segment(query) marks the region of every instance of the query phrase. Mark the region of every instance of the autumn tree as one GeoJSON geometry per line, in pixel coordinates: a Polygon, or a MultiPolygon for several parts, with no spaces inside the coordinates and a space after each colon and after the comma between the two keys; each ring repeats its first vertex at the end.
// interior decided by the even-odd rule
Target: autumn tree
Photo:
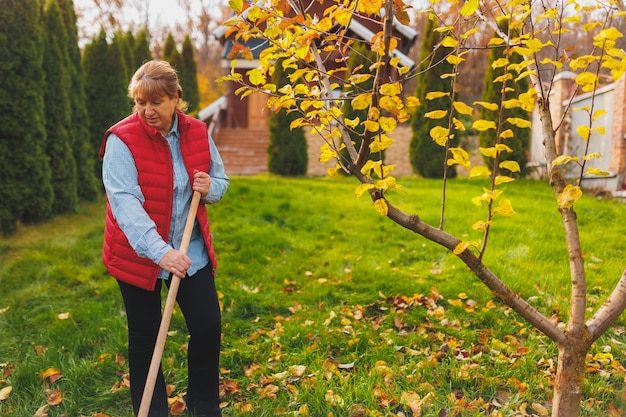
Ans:
{"type": "Polygon", "coordinates": [[[435,130],[440,129],[443,125],[447,125],[447,116],[449,115],[454,91],[451,79],[443,76],[453,72],[453,66],[445,59],[453,50],[442,45],[440,33],[434,31],[435,25],[434,21],[430,18],[423,33],[421,52],[422,60],[417,71],[417,89],[415,95],[422,105],[415,109],[411,122],[412,130],[412,135],[409,148],[409,160],[414,171],[427,178],[441,178],[445,171],[447,176],[452,177],[456,176],[456,170],[446,164],[447,148],[441,144],[447,142],[447,137],[437,136],[438,140],[430,134],[435,130]],[[443,94],[431,94],[440,92],[443,94]]]}
{"type": "Polygon", "coordinates": [[[43,47],[42,9],[39,0],[8,0],[3,2],[0,12],[3,41],[0,45],[0,67],[2,75],[0,83],[0,165],[0,231],[4,233],[14,232],[18,221],[35,222],[49,218],[52,212],[52,199],[53,193],[50,181],[50,168],[44,149],[46,141],[44,96],[43,47]],[[24,121],[24,115],[28,115],[27,122],[24,121]]]}
{"type": "MultiPolygon", "coordinates": [[[[619,278],[613,291],[599,308],[589,303],[583,247],[580,240],[576,204],[582,194],[581,183],[586,174],[603,174],[598,170],[587,169],[586,161],[597,156],[583,151],[578,155],[557,155],[555,133],[561,122],[551,119],[550,93],[556,73],[564,69],[577,72],[576,82],[581,90],[594,96],[601,78],[607,76],[617,81],[626,71],[626,54],[614,45],[622,35],[611,22],[622,14],[615,3],[580,4],[574,0],[566,7],[546,5],[534,10],[530,2],[504,2],[495,7],[477,0],[445,3],[445,9],[457,11],[444,16],[430,9],[431,20],[438,23],[432,31],[442,34],[441,45],[450,49],[448,53],[430,62],[427,72],[439,65],[451,65],[438,77],[450,81],[451,89],[433,83],[424,100],[447,97],[440,107],[423,114],[426,119],[448,120],[429,131],[429,136],[445,150],[444,162],[467,169],[470,178],[482,178],[488,181],[477,184],[477,196],[467,203],[482,207],[482,218],[472,219],[458,236],[443,228],[449,206],[446,199],[449,177],[442,181],[441,213],[438,225],[431,225],[416,213],[408,213],[393,203],[393,190],[402,189],[393,175],[393,167],[368,158],[370,152],[378,152],[393,145],[394,124],[408,120],[408,109],[426,103],[403,90],[402,80],[415,75],[393,53],[398,41],[392,36],[393,18],[409,24],[408,8],[404,2],[388,0],[368,2],[325,2],[319,14],[311,12],[312,2],[275,2],[250,5],[234,0],[230,2],[238,16],[227,22],[235,42],[240,42],[243,56],[250,55],[242,42],[252,37],[269,41],[258,66],[249,70],[244,76],[233,69],[226,79],[242,84],[239,93],[263,92],[270,95],[267,106],[299,112],[301,117],[292,122],[292,127],[309,126],[322,138],[321,161],[337,160],[337,169],[343,169],[358,179],[357,195],[369,194],[376,210],[403,228],[440,245],[455,255],[497,297],[531,325],[554,342],[559,350],[552,402],[552,416],[557,417],[579,416],[587,355],[591,347],[618,318],[626,307],[626,269],[619,278]],[[463,129],[458,115],[470,115],[484,107],[500,109],[499,103],[481,101],[470,104],[455,100],[453,95],[457,74],[464,70],[465,56],[472,47],[504,47],[511,52],[499,65],[505,68],[505,78],[528,79],[530,87],[501,104],[509,108],[527,108],[535,104],[541,124],[550,184],[554,191],[554,205],[562,219],[571,284],[569,314],[561,325],[510,288],[489,267],[486,252],[494,224],[506,224],[506,218],[515,214],[513,202],[506,198],[505,184],[516,180],[493,167],[519,172],[519,164],[509,158],[510,125],[523,127],[528,125],[514,117],[496,121],[478,119],[471,126],[478,131],[495,131],[496,144],[480,151],[494,160],[493,165],[472,165],[467,151],[453,145],[455,129],[463,129]],[[371,91],[360,91],[331,79],[328,64],[344,62],[345,54],[332,61],[323,58],[329,53],[342,54],[351,44],[342,37],[348,30],[347,25],[360,15],[379,23],[379,30],[370,40],[371,48],[378,55],[371,91]],[[570,57],[559,37],[580,23],[581,16],[591,16],[593,24],[581,27],[593,41],[593,49],[582,55],[570,57]],[[361,146],[355,147],[348,132],[354,122],[345,119],[341,111],[343,98],[351,100],[353,107],[368,110],[361,146]],[[288,86],[277,87],[269,77],[275,61],[281,59],[290,61],[301,70],[288,86]],[[488,25],[497,33],[486,45],[473,45],[473,36],[479,23],[488,25]],[[573,184],[566,179],[563,169],[565,163],[579,163],[581,175],[573,184]],[[347,147],[349,160],[338,158],[339,146],[347,147]],[[508,20],[509,33],[504,33],[497,24],[508,20]],[[340,100],[333,92],[336,88],[344,93],[340,100]],[[510,58],[514,53],[524,58],[518,62],[510,58]]],[[[588,124],[576,130],[586,141],[604,129],[594,124],[604,110],[590,108],[578,109],[588,114],[588,124]]],[[[352,78],[355,85],[368,78],[352,78]]]]}
{"type": "Polygon", "coordinates": [[[51,181],[54,193],[53,200],[53,210],[54,214],[76,211],[78,203],[76,165],[71,146],[73,141],[71,136],[72,132],[70,111],[71,107],[69,95],[71,85],[69,68],[70,66],[67,48],[67,37],[60,9],[56,0],[48,0],[44,11],[45,29],[44,67],[46,79],[44,93],[44,101],[46,112],[46,153],[49,158],[51,169],[51,181]]]}

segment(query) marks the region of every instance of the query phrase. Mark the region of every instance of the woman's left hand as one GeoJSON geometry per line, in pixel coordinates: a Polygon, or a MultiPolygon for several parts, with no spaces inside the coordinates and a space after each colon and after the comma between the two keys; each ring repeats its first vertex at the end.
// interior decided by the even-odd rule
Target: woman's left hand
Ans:
{"type": "Polygon", "coordinates": [[[210,189],[211,179],[208,173],[197,170],[194,170],[193,184],[192,189],[200,193],[202,198],[206,197],[210,189]]]}

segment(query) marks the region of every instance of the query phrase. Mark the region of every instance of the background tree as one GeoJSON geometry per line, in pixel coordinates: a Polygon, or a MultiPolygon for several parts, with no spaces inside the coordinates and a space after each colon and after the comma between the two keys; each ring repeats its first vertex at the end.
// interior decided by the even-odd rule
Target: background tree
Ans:
{"type": "MultiPolygon", "coordinates": [[[[415,95],[421,103],[412,116],[412,135],[409,148],[409,160],[414,171],[424,177],[429,178],[441,178],[446,168],[446,149],[432,139],[430,132],[433,128],[447,124],[447,118],[444,119],[445,115],[438,119],[426,117],[426,115],[438,110],[442,110],[449,114],[452,104],[451,98],[454,94],[450,79],[441,76],[454,72],[452,65],[445,60],[446,55],[452,54],[452,50],[441,45],[441,37],[439,33],[434,31],[435,25],[432,19],[429,19],[423,34],[423,39],[421,49],[421,60],[417,73],[417,87],[415,95]],[[434,98],[427,98],[427,94],[434,91],[439,91],[449,94],[434,98]]],[[[456,177],[456,169],[447,167],[447,175],[451,178],[456,177]]]]}
{"type": "MultiPolygon", "coordinates": [[[[270,114],[269,123],[268,168],[269,172],[274,174],[286,176],[294,176],[306,174],[308,162],[308,146],[303,128],[297,128],[291,129],[291,122],[297,118],[299,114],[282,109],[277,109],[270,114]]],[[[280,60],[275,64],[272,79],[275,85],[280,86],[286,85],[289,80],[286,72],[282,64],[283,60],[280,60]]]]}
{"type": "Polygon", "coordinates": [[[122,53],[124,60],[129,76],[133,75],[136,68],[134,68],[135,58],[134,59],[135,41],[136,43],[135,37],[132,31],[130,29],[123,34],[119,32],[119,36],[123,37],[123,44],[124,44],[122,53]]]}
{"type": "Polygon", "coordinates": [[[138,33],[135,39],[133,51],[133,72],[137,69],[144,63],[152,59],[151,51],[146,29],[141,29],[138,33]]]}
{"type": "Polygon", "coordinates": [[[171,33],[177,45],[183,45],[185,36],[189,36],[193,47],[198,72],[199,88],[199,100],[198,109],[203,108],[227,92],[224,85],[215,83],[215,79],[223,75],[220,58],[221,46],[214,33],[224,20],[230,16],[231,11],[222,0],[180,0],[168,2],[167,9],[170,14],[164,16],[162,7],[150,0],[117,1],[111,0],[82,0],[76,3],[76,11],[79,18],[78,25],[81,45],[89,44],[94,36],[93,28],[103,27],[110,40],[117,30],[130,31],[138,38],[138,29],[144,30],[150,53],[134,64],[131,72],[151,57],[161,60],[164,44],[168,33],[171,33]]]}
{"type": "MultiPolygon", "coordinates": [[[[514,107],[509,109],[501,104],[516,98],[522,93],[528,92],[529,83],[527,78],[523,78],[518,81],[511,79],[504,80],[499,82],[494,80],[503,79],[507,71],[506,66],[498,66],[500,62],[508,61],[511,65],[518,65],[522,62],[523,57],[504,47],[494,47],[490,49],[489,62],[486,72],[482,97],[481,101],[498,104],[498,111],[483,106],[481,113],[481,119],[495,122],[502,125],[501,121],[511,118],[516,118],[529,121],[531,108],[514,107]]],[[[530,130],[526,128],[521,128],[515,125],[511,125],[506,127],[512,131],[512,136],[508,138],[497,140],[498,133],[491,130],[479,131],[480,146],[484,148],[490,148],[500,142],[508,146],[513,151],[507,154],[506,159],[518,162],[519,175],[525,176],[530,142],[530,130]]],[[[500,32],[508,34],[508,25],[505,21],[500,24],[500,32]]],[[[492,164],[495,159],[484,156],[485,164],[492,164]]],[[[491,169],[498,170],[498,165],[491,169]]],[[[510,175],[510,171],[506,171],[506,175],[510,175]]],[[[493,33],[495,39],[498,33],[493,33]]]]}
{"type": "MultiPolygon", "coordinates": [[[[512,202],[505,197],[503,184],[513,182],[513,178],[481,165],[475,167],[464,149],[449,146],[456,129],[462,129],[462,122],[453,115],[472,115],[476,108],[454,98],[452,90],[443,85],[425,95],[426,104],[416,96],[403,94],[400,82],[387,78],[394,71],[404,78],[414,76],[390,56],[396,43],[392,38],[393,19],[408,23],[407,7],[403,2],[385,0],[381,3],[359,2],[350,10],[340,1],[325,9],[325,20],[312,20],[312,14],[295,3],[281,4],[280,10],[271,7],[255,9],[253,21],[242,16],[229,22],[236,40],[252,36],[269,40],[259,66],[248,71],[247,78],[234,72],[223,78],[242,84],[241,93],[278,91],[269,97],[267,105],[301,112],[301,117],[291,123],[295,126],[311,124],[323,139],[339,137],[350,158],[347,169],[360,183],[356,190],[357,196],[368,193],[377,211],[399,225],[449,250],[508,307],[554,342],[558,349],[557,371],[552,400],[552,416],[557,417],[576,417],[580,414],[587,355],[592,345],[619,317],[626,307],[626,269],[616,280],[616,286],[603,304],[588,305],[587,279],[575,205],[582,194],[581,183],[585,175],[594,174],[593,169],[585,170],[586,162],[594,154],[556,155],[556,131],[558,121],[552,120],[549,98],[555,75],[566,65],[578,74],[576,83],[593,97],[603,76],[616,80],[626,74],[626,57],[614,45],[622,35],[611,23],[619,14],[615,4],[572,5],[575,15],[562,8],[531,9],[528,3],[504,2],[496,9],[477,1],[445,6],[456,10],[447,20],[431,8],[430,15],[439,22],[434,32],[445,34],[439,44],[451,51],[431,64],[453,66],[431,82],[451,78],[451,87],[463,65],[478,22],[484,22],[499,34],[488,43],[505,46],[524,58],[518,66],[507,60],[507,78],[520,79],[527,77],[534,88],[508,101],[506,107],[527,107],[536,101],[555,206],[562,218],[570,287],[569,315],[562,325],[514,292],[488,266],[485,256],[494,223],[515,214],[512,202]],[[380,135],[364,133],[362,147],[358,150],[353,146],[346,128],[352,124],[341,115],[342,100],[333,99],[333,89],[322,51],[347,48],[350,44],[339,44],[336,36],[317,36],[321,28],[333,28],[333,33],[343,33],[355,12],[379,21],[380,29],[371,40],[371,47],[378,55],[373,88],[367,93],[343,94],[352,100],[353,108],[368,108],[366,127],[392,134],[395,122],[404,120],[406,107],[425,106],[436,98],[450,98],[423,115],[429,120],[447,118],[448,122],[430,129],[429,135],[447,150],[443,158],[449,166],[458,165],[468,170],[470,178],[485,178],[477,186],[479,194],[467,203],[482,207],[481,217],[465,230],[456,223],[453,233],[443,228],[443,220],[451,207],[446,203],[447,181],[444,175],[440,221],[438,226],[431,225],[418,214],[407,213],[392,203],[390,190],[400,189],[391,167],[367,159],[367,152],[388,148],[393,142],[380,135]],[[276,89],[266,81],[277,57],[286,58],[305,69],[301,75],[313,85],[292,85],[302,95],[296,100],[289,88],[276,89]],[[559,36],[579,24],[580,15],[591,16],[595,24],[582,27],[594,44],[589,54],[571,59],[559,41],[559,36]],[[573,160],[580,164],[581,174],[574,184],[567,182],[563,165],[573,160]],[[499,31],[497,22],[508,18],[512,36],[499,31]],[[292,18],[298,25],[286,24],[292,18]]],[[[506,137],[504,126],[530,127],[527,121],[509,117],[500,124],[482,118],[473,122],[472,127],[478,131],[493,130],[506,137]]],[[[577,132],[591,140],[591,132],[602,132],[594,123],[602,113],[591,108],[581,109],[589,114],[588,125],[577,128],[577,132]]],[[[337,157],[338,149],[327,142],[321,146],[321,162],[337,157]]],[[[480,151],[496,160],[508,149],[502,143],[480,151]]],[[[501,161],[497,166],[516,173],[515,161],[501,161]]],[[[243,10],[243,3],[234,0],[229,3],[240,14],[243,10]]],[[[477,107],[499,108],[497,103],[476,102],[477,107]]]]}
{"type": "Polygon", "coordinates": [[[113,55],[117,57],[123,71],[123,79],[129,80],[134,72],[130,67],[132,62],[132,52],[127,40],[127,35],[119,29],[115,33],[111,41],[108,45],[108,49],[113,55]]]}
{"type": "Polygon", "coordinates": [[[44,52],[44,66],[46,79],[44,93],[44,101],[46,112],[46,121],[45,125],[47,134],[46,145],[46,153],[49,158],[51,170],[51,181],[54,193],[52,209],[55,214],[73,211],[77,210],[78,203],[76,165],[71,146],[73,141],[71,135],[72,131],[70,114],[71,108],[69,95],[71,86],[69,69],[70,65],[67,50],[67,37],[59,6],[56,0],[48,0],[44,12],[46,38],[44,52]]]}
{"type": "Polygon", "coordinates": [[[180,73],[182,66],[182,58],[177,46],[174,38],[171,32],[167,36],[164,43],[162,52],[161,59],[169,63],[180,73]]]}
{"type": "Polygon", "coordinates": [[[71,85],[69,93],[70,105],[71,128],[70,135],[72,139],[71,147],[76,164],[77,190],[79,198],[90,201],[95,200],[99,193],[100,188],[95,173],[95,161],[97,153],[89,141],[89,121],[86,106],[86,100],[84,80],[81,63],[81,53],[78,45],[77,20],[72,0],[57,0],[62,14],[67,36],[67,47],[69,62],[67,68],[71,85]]]}
{"type": "MultiPolygon", "coordinates": [[[[127,87],[129,80],[126,76],[126,72],[121,53],[120,48],[111,46],[107,42],[106,32],[102,30],[97,38],[85,47],[82,61],[86,80],[87,107],[90,121],[90,142],[94,149],[99,149],[104,133],[109,127],[129,114],[131,109],[127,95],[127,87]]],[[[101,162],[96,163],[96,172],[97,178],[101,178],[101,162]]]]}
{"type": "Polygon", "coordinates": [[[36,0],[6,0],[0,8],[0,23],[3,40],[0,46],[0,120],[0,181],[0,230],[5,233],[14,231],[18,220],[29,222],[36,222],[48,218],[52,211],[52,187],[50,181],[50,169],[44,149],[46,135],[45,126],[43,54],[43,34],[40,2],[36,0]]]}
{"type": "Polygon", "coordinates": [[[179,75],[181,86],[183,90],[184,99],[188,105],[187,111],[191,114],[195,114],[199,109],[199,92],[197,72],[197,66],[193,47],[190,36],[186,36],[182,46],[181,61],[182,65],[179,71],[179,75]]]}

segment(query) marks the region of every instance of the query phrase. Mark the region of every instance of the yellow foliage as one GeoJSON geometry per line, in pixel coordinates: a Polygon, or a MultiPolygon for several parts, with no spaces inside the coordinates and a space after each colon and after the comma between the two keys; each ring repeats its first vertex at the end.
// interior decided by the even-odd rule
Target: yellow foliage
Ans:
{"type": "Polygon", "coordinates": [[[447,116],[448,112],[447,110],[435,110],[424,114],[424,117],[432,119],[441,119],[447,116]]]}
{"type": "Polygon", "coordinates": [[[396,82],[394,83],[386,83],[382,85],[381,84],[380,90],[379,90],[382,95],[389,96],[396,96],[402,93],[402,86],[400,83],[396,82]]]}
{"type": "Polygon", "coordinates": [[[507,118],[506,121],[507,122],[516,126],[520,128],[529,128],[533,125],[531,121],[519,118],[507,118]]]}
{"type": "Polygon", "coordinates": [[[428,100],[432,100],[443,97],[450,96],[450,93],[448,92],[442,92],[438,91],[436,92],[430,92],[426,94],[425,99],[428,100]]]}
{"type": "Polygon", "coordinates": [[[520,167],[518,162],[510,160],[506,161],[502,161],[499,165],[500,168],[506,169],[512,172],[520,172],[520,167]]]}
{"type": "Polygon", "coordinates": [[[484,176],[491,176],[491,172],[490,171],[486,166],[482,165],[478,166],[475,166],[471,168],[469,177],[472,178],[484,176]]]}
{"type": "Polygon", "coordinates": [[[479,5],[479,0],[467,0],[463,5],[460,12],[462,16],[467,17],[473,14],[478,9],[479,5]]]}
{"type": "Polygon", "coordinates": [[[501,215],[505,217],[507,217],[511,216],[515,214],[515,212],[510,201],[506,199],[502,199],[504,200],[500,200],[498,206],[494,208],[493,212],[501,215]]]}
{"type": "Polygon", "coordinates": [[[457,40],[450,36],[446,36],[441,42],[441,45],[448,48],[455,48],[458,44],[459,43],[457,40]]]}
{"type": "Polygon", "coordinates": [[[582,191],[579,186],[575,186],[568,184],[561,193],[557,197],[558,204],[560,208],[568,208],[566,209],[572,208],[576,201],[580,199],[582,195],[582,191]]]}
{"type": "Polygon", "coordinates": [[[372,93],[363,93],[354,98],[351,102],[353,109],[357,110],[361,110],[365,109],[369,107],[372,101],[372,93]]]}
{"type": "Polygon", "coordinates": [[[441,126],[435,126],[429,132],[431,137],[435,142],[441,146],[445,146],[449,137],[450,131],[449,133],[449,129],[441,126]]]}
{"type": "Polygon", "coordinates": [[[498,110],[499,107],[498,104],[494,103],[480,101],[476,101],[472,104],[476,104],[484,108],[489,110],[494,111],[498,110]]]}
{"type": "Polygon", "coordinates": [[[455,55],[449,55],[446,57],[446,61],[452,65],[457,65],[461,64],[464,60],[465,59],[455,55]]]}
{"type": "Polygon", "coordinates": [[[370,152],[374,153],[382,151],[386,149],[394,143],[393,139],[384,134],[380,134],[382,135],[377,135],[375,139],[370,143],[370,152]]]}
{"type": "Polygon", "coordinates": [[[375,121],[371,120],[365,120],[363,123],[364,126],[367,131],[372,132],[378,132],[379,128],[379,123],[375,121]]]}
{"type": "Polygon", "coordinates": [[[380,127],[381,129],[386,132],[390,132],[394,130],[395,129],[397,124],[395,119],[390,117],[382,117],[379,119],[380,127]]]}
{"type": "Polygon", "coordinates": [[[585,125],[581,125],[576,128],[576,132],[586,141],[588,141],[590,137],[591,133],[591,129],[587,126],[585,125]]]}
{"type": "Polygon", "coordinates": [[[474,121],[472,126],[475,130],[480,131],[486,131],[490,129],[496,129],[496,123],[493,121],[481,119],[474,121]]]}
{"type": "Polygon", "coordinates": [[[365,183],[367,184],[363,184],[359,185],[355,191],[356,197],[358,198],[362,196],[364,192],[369,190],[375,188],[374,184],[373,184],[365,183]]]}
{"type": "Polygon", "coordinates": [[[453,101],[453,106],[457,112],[463,114],[468,115],[472,115],[473,113],[473,108],[462,102],[457,102],[456,100],[454,103],[453,101]]]}
{"type": "Polygon", "coordinates": [[[500,134],[500,138],[503,139],[508,139],[514,137],[514,132],[510,129],[509,129],[502,131],[500,134]]]}

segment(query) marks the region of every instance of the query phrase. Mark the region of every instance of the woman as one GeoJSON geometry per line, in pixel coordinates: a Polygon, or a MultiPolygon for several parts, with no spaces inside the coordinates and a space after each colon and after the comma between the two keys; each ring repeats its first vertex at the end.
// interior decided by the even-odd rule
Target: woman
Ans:
{"type": "MultiPolygon", "coordinates": [[[[110,274],[117,279],[126,311],[128,326],[128,352],[132,401],[135,414],[138,413],[161,318],[161,289],[163,281],[169,286],[169,277],[173,274],[181,278],[177,299],[189,330],[187,407],[192,416],[220,417],[219,398],[219,364],[221,329],[221,316],[213,275],[216,264],[205,204],[216,203],[224,196],[229,184],[221,159],[204,123],[183,113],[182,91],[176,71],[165,61],[148,61],[137,70],[128,86],[128,93],[135,103],[133,114],[114,125],[105,134],[100,151],[103,162],[103,180],[107,197],[107,212],[104,239],[103,260],[110,274]],[[178,251],[194,190],[202,196],[187,253],[178,251]]],[[[169,413],[163,373],[159,370],[149,413],[150,417],[166,417],[169,413]]]]}

